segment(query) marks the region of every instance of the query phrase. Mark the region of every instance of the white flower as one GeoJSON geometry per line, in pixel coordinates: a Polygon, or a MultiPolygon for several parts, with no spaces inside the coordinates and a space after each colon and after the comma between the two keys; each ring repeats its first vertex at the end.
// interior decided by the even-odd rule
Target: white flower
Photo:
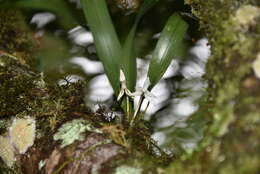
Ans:
{"type": "Polygon", "coordinates": [[[119,94],[117,98],[117,101],[119,101],[124,95],[125,94],[130,97],[133,98],[136,96],[132,94],[134,93],[130,93],[132,92],[127,88],[126,81],[126,79],[124,73],[122,69],[120,69],[120,78],[121,88],[119,94]]]}
{"type": "Polygon", "coordinates": [[[119,101],[124,95],[125,94],[130,97],[133,98],[136,96],[139,96],[144,95],[145,99],[152,103],[155,103],[155,99],[157,97],[148,90],[148,89],[150,85],[150,81],[149,78],[146,79],[144,83],[143,87],[138,87],[135,92],[132,93],[127,87],[126,84],[126,79],[123,71],[120,68],[120,78],[121,88],[119,94],[117,98],[117,101],[119,101]]]}
{"type": "Polygon", "coordinates": [[[156,97],[153,93],[148,90],[149,86],[150,86],[150,82],[149,78],[147,78],[144,83],[143,87],[142,88],[140,87],[137,88],[136,92],[132,93],[132,95],[137,96],[141,96],[143,94],[145,98],[146,99],[150,102],[154,104],[155,102],[156,104],[155,98],[156,100],[156,97]]]}

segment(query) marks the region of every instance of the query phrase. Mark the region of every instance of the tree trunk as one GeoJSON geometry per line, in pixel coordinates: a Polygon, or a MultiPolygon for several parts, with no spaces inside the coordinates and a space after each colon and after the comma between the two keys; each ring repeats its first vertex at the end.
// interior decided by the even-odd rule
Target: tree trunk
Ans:
{"type": "MultiPolygon", "coordinates": [[[[193,12],[199,19],[201,29],[207,34],[211,48],[212,54],[207,65],[207,73],[206,77],[209,83],[208,94],[208,99],[209,107],[207,108],[208,112],[203,111],[199,112],[210,124],[205,131],[205,137],[201,144],[201,146],[197,152],[187,159],[172,164],[166,171],[166,173],[196,173],[200,174],[205,173],[222,173],[237,174],[252,173],[256,174],[260,172],[260,133],[260,106],[260,96],[259,89],[260,83],[259,76],[255,73],[259,71],[259,67],[253,66],[254,62],[260,59],[260,46],[259,42],[260,38],[260,14],[259,1],[255,0],[244,0],[240,1],[232,0],[225,1],[211,0],[206,1],[202,0],[186,0],[187,4],[191,5],[193,12]]],[[[205,110],[203,105],[201,109],[205,110]]]]}

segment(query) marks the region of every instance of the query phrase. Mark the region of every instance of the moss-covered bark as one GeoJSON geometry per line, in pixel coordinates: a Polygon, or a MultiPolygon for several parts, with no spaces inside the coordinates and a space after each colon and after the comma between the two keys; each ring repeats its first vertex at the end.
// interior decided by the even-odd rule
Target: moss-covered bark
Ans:
{"type": "Polygon", "coordinates": [[[35,70],[34,55],[33,53],[37,45],[32,33],[27,27],[24,22],[23,16],[19,11],[13,10],[0,10],[1,19],[0,24],[1,28],[0,33],[0,92],[1,96],[0,101],[0,173],[23,173],[27,174],[44,173],[76,173],[80,174],[85,173],[107,173],[117,171],[120,173],[125,169],[132,171],[149,171],[157,169],[154,163],[163,163],[168,160],[166,154],[165,158],[156,159],[153,155],[155,146],[150,141],[150,130],[141,123],[130,132],[127,131],[126,127],[116,120],[109,122],[105,119],[106,115],[106,111],[101,108],[94,114],[84,103],[84,84],[82,82],[60,86],[52,82],[47,83],[42,72],[40,73],[35,70]],[[146,166],[142,170],[131,167],[132,164],[138,164],[138,166],[146,166]],[[120,169],[115,168],[123,164],[120,169]]]}
{"type": "Polygon", "coordinates": [[[231,0],[222,1],[216,0],[186,0],[187,4],[191,5],[193,13],[199,18],[201,29],[205,31],[209,40],[211,46],[212,54],[207,65],[207,78],[210,86],[208,90],[209,96],[208,101],[211,107],[206,115],[201,116],[210,121],[210,123],[206,131],[205,139],[202,141],[200,150],[188,159],[174,163],[166,171],[166,173],[234,173],[260,173],[260,137],[259,133],[260,129],[260,106],[260,97],[259,88],[260,80],[257,78],[252,69],[252,62],[256,59],[260,52],[260,46],[259,42],[260,38],[260,16],[259,1],[255,0],[241,0],[243,1],[231,0]]]}
{"type": "MultiPolygon", "coordinates": [[[[5,158],[0,160],[0,173],[15,173],[19,172],[28,173],[45,173],[44,168],[40,171],[38,167],[40,160],[48,159],[51,164],[53,159],[58,164],[54,165],[47,165],[46,171],[54,171],[65,161],[72,157],[73,150],[66,148],[66,153],[71,152],[66,157],[58,148],[58,144],[54,140],[53,135],[61,124],[72,119],[81,118],[88,120],[89,124],[94,125],[94,116],[84,104],[83,84],[80,83],[61,86],[46,83],[44,79],[43,74],[39,73],[34,70],[35,65],[34,62],[33,49],[36,44],[29,29],[25,26],[23,17],[19,11],[11,10],[0,10],[1,19],[0,24],[0,89],[1,96],[0,101],[0,128],[1,140],[10,141],[14,140],[13,136],[17,136],[25,145],[29,135],[24,134],[23,130],[25,130],[26,125],[21,125],[21,128],[17,128],[18,131],[11,135],[10,132],[10,127],[14,119],[23,118],[29,118],[36,121],[36,132],[34,133],[36,137],[33,145],[26,154],[20,154],[18,149],[8,151],[4,149],[13,149],[14,143],[8,147],[8,143],[0,142],[1,149],[0,152],[5,158]],[[14,158],[12,156],[14,152],[16,156],[15,166],[13,163],[14,158]],[[63,158],[58,161],[57,156],[63,158]],[[13,165],[8,167],[6,164],[13,165]]],[[[117,157],[125,151],[122,147],[114,144],[111,141],[103,145],[99,144],[99,149],[92,153],[101,153],[101,151],[106,151],[113,150],[113,154],[106,152],[102,158],[96,160],[96,162],[88,162],[88,170],[93,169],[93,166],[106,163],[113,158],[117,157]]],[[[109,165],[104,168],[100,168],[100,170],[110,170],[109,165]]],[[[103,142],[106,138],[100,135],[99,140],[103,142]]],[[[88,145],[80,150],[88,149],[88,145]]],[[[92,143],[90,138],[86,140],[92,143]]]]}

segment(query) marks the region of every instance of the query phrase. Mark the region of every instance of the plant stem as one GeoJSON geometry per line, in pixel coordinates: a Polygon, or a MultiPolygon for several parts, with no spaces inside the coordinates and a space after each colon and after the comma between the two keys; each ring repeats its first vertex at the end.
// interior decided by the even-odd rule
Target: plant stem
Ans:
{"type": "Polygon", "coordinates": [[[122,99],[122,100],[121,104],[120,104],[126,116],[127,121],[130,122],[131,120],[131,115],[134,113],[133,108],[133,100],[127,96],[124,96],[122,99]]]}
{"type": "Polygon", "coordinates": [[[17,60],[18,60],[18,58],[10,54],[0,50],[0,57],[3,55],[14,59],[17,60]]]}
{"type": "Polygon", "coordinates": [[[144,115],[145,114],[150,104],[149,100],[148,103],[144,111],[144,115]]]}
{"type": "Polygon", "coordinates": [[[130,120],[130,110],[129,101],[129,97],[128,96],[126,97],[127,103],[127,119],[130,120]]]}
{"type": "Polygon", "coordinates": [[[140,97],[137,107],[137,109],[136,109],[132,119],[130,123],[130,126],[134,126],[133,125],[140,110],[143,102],[144,100],[144,95],[143,93],[140,97]]]}

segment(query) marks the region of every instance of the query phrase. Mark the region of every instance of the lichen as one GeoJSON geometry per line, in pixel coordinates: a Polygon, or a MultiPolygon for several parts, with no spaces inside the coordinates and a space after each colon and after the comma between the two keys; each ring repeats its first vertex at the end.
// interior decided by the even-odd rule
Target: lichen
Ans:
{"type": "Polygon", "coordinates": [[[253,63],[253,67],[252,65],[255,74],[257,78],[259,78],[260,80],[260,53],[258,53],[256,58],[253,63]]]}
{"type": "Polygon", "coordinates": [[[238,22],[239,24],[244,25],[254,24],[256,23],[255,19],[260,15],[260,9],[258,7],[250,5],[246,5],[242,6],[236,11],[235,18],[238,22]]]}
{"type": "Polygon", "coordinates": [[[102,133],[102,131],[98,129],[93,127],[88,121],[81,119],[75,119],[71,121],[62,125],[58,130],[58,132],[54,134],[54,140],[62,140],[61,144],[61,148],[62,148],[73,143],[73,142],[77,140],[79,141],[83,141],[85,137],[85,136],[83,133],[87,131],[91,132],[102,133]]]}
{"type": "Polygon", "coordinates": [[[0,136],[0,156],[6,164],[7,166],[12,167],[16,159],[15,158],[14,149],[11,143],[10,142],[9,138],[7,137],[0,136]]]}
{"type": "Polygon", "coordinates": [[[210,111],[207,115],[201,116],[209,122],[205,130],[205,136],[196,152],[189,157],[185,156],[180,160],[175,161],[163,172],[168,173],[228,173],[232,174],[255,173],[259,173],[259,147],[260,145],[259,124],[258,120],[260,111],[258,106],[260,101],[258,88],[259,82],[254,76],[252,72],[252,64],[259,53],[260,48],[259,41],[260,26],[258,25],[259,21],[258,2],[257,0],[243,0],[239,2],[235,0],[223,1],[211,0],[207,1],[199,0],[185,0],[192,8],[192,12],[198,17],[201,29],[205,31],[212,49],[212,54],[207,65],[207,73],[205,77],[209,82],[207,107],[202,105],[201,107],[210,111]],[[249,79],[252,83],[243,87],[243,82],[249,79]],[[246,14],[245,13],[248,9],[254,9],[246,14]]]}
{"type": "Polygon", "coordinates": [[[139,168],[132,167],[123,165],[124,166],[121,166],[117,167],[115,173],[113,174],[141,174],[142,172],[143,171],[139,168]]]}
{"type": "Polygon", "coordinates": [[[29,147],[31,147],[34,143],[36,131],[35,128],[36,130],[35,120],[29,117],[25,118],[19,119],[14,119],[14,120],[10,128],[9,129],[9,134],[10,140],[12,144],[18,151],[21,154],[25,153],[29,147]]]}

